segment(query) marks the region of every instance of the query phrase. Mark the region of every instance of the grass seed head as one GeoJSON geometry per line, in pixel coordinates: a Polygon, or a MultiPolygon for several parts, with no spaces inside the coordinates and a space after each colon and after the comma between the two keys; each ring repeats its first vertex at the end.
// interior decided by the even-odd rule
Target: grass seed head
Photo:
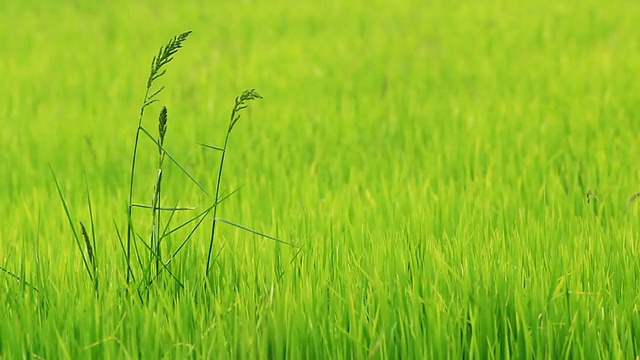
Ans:
{"type": "Polygon", "coordinates": [[[231,122],[229,127],[228,132],[232,132],[231,131],[239,119],[240,117],[239,112],[244,109],[248,106],[245,102],[257,99],[264,99],[255,89],[250,89],[243,91],[240,95],[236,97],[235,101],[235,105],[232,112],[231,122]]]}
{"type": "Polygon", "coordinates": [[[237,105],[238,103],[238,99],[240,104],[245,103],[243,102],[256,99],[260,99],[264,98],[255,90],[257,89],[248,89],[250,90],[245,90],[238,98],[236,101],[237,105]]]}
{"type": "Polygon", "coordinates": [[[93,250],[88,234],[84,225],[81,221],[80,223],[82,235],[85,241],[85,244],[87,249],[87,253],[89,260],[89,262],[93,265],[94,263],[93,250]]]}
{"type": "Polygon", "coordinates": [[[160,112],[159,117],[158,127],[159,135],[159,142],[161,145],[164,143],[164,139],[166,134],[168,117],[168,113],[165,105],[160,112]]]}

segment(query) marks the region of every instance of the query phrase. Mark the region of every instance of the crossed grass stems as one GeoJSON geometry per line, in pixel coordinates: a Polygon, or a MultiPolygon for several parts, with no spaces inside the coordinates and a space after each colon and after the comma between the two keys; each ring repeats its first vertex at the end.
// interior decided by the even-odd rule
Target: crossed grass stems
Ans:
{"type": "MultiPolygon", "coordinates": [[[[158,96],[164,89],[164,85],[153,89],[156,81],[166,73],[166,65],[171,62],[192,31],[187,31],[170,39],[168,43],[162,47],[153,59],[144,97],[140,110],[133,148],[129,181],[126,218],[126,233],[122,234],[114,220],[114,227],[125,262],[125,276],[127,289],[133,285],[141,301],[149,295],[149,289],[165,271],[181,288],[185,287],[172,271],[169,265],[191,240],[196,232],[211,213],[211,227],[204,278],[207,284],[212,265],[220,252],[212,259],[216,229],[219,222],[233,226],[246,232],[297,248],[296,258],[301,248],[294,244],[266,234],[226,219],[218,217],[218,205],[235,193],[237,189],[223,196],[220,191],[225,158],[231,132],[240,118],[241,111],[245,109],[250,101],[263,98],[255,89],[246,90],[236,97],[227,128],[223,147],[200,143],[197,144],[220,154],[220,160],[212,204],[187,220],[170,229],[174,215],[179,211],[196,211],[197,207],[162,206],[161,201],[163,176],[166,159],[174,163],[180,171],[206,195],[210,196],[208,191],[165,149],[164,142],[168,126],[169,115],[166,105],[162,107],[158,117],[158,127],[156,137],[142,124],[148,107],[159,101],[158,96]],[[151,204],[133,203],[134,184],[139,145],[143,138],[147,138],[157,146],[157,168],[151,204]],[[134,208],[149,212],[151,216],[148,234],[146,238],[138,232],[134,223],[134,208]],[[165,255],[163,241],[170,235],[178,231],[190,227],[190,230],[174,250],[165,255]],[[163,212],[169,212],[168,218],[163,222],[163,212]]],[[[85,176],[85,193],[90,222],[88,231],[84,223],[80,222],[80,233],[78,231],[58,181],[52,170],[55,185],[86,271],[97,295],[99,287],[99,258],[96,253],[96,239],[93,209],[88,184],[85,176]]],[[[37,289],[26,282],[27,286],[37,289]]],[[[17,277],[12,272],[8,274],[17,277]]]]}

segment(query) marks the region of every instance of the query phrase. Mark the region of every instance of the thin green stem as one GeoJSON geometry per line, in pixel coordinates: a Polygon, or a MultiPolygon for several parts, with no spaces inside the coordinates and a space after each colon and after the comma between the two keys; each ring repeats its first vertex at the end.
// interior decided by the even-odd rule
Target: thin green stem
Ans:
{"type": "MultiPolygon", "coordinates": [[[[218,201],[221,182],[224,163],[230,132],[230,128],[226,134],[224,144],[222,148],[222,152],[216,185],[216,189],[214,198],[214,202],[215,206],[213,210],[213,216],[211,232],[210,241],[208,252],[205,276],[209,273],[211,263],[211,257],[214,243],[214,239],[217,219],[216,218],[218,206],[218,201]]],[[[233,121],[235,114],[235,108],[232,112],[231,121],[233,121]]]]}
{"type": "MultiPolygon", "coordinates": [[[[160,269],[160,264],[162,260],[161,243],[162,238],[160,234],[161,220],[161,193],[162,175],[162,171],[164,156],[161,146],[159,148],[158,171],[156,184],[154,194],[154,198],[152,212],[152,241],[151,243],[152,249],[155,244],[155,251],[156,275],[159,275],[160,269]]],[[[158,142],[161,142],[160,138],[158,142]]]]}
{"type": "Polygon", "coordinates": [[[132,214],[133,190],[136,164],[138,147],[144,114],[150,89],[149,85],[146,90],[142,106],[141,106],[138,124],[135,137],[130,171],[129,188],[127,212],[127,227],[126,250],[126,260],[128,264],[127,268],[126,283],[129,284],[132,275],[130,263],[131,255],[132,225],[132,214]]]}
{"type": "Polygon", "coordinates": [[[99,282],[98,268],[97,259],[97,252],[95,230],[95,225],[94,221],[93,208],[90,195],[87,178],[85,172],[85,188],[86,192],[87,204],[89,212],[91,231],[91,238],[93,249],[93,256],[91,259],[91,263],[93,267],[94,281],[94,289],[97,297],[98,294],[99,282]]]}
{"type": "Polygon", "coordinates": [[[234,126],[239,119],[239,112],[247,107],[245,104],[246,101],[262,98],[262,97],[255,89],[245,90],[241,95],[237,96],[230,116],[229,123],[225,138],[223,148],[211,147],[222,152],[216,184],[216,189],[214,199],[215,206],[213,210],[213,216],[210,240],[207,258],[207,262],[205,272],[205,277],[207,277],[211,267],[211,257],[214,243],[217,220],[217,212],[223,168],[230,134],[234,126]]]}

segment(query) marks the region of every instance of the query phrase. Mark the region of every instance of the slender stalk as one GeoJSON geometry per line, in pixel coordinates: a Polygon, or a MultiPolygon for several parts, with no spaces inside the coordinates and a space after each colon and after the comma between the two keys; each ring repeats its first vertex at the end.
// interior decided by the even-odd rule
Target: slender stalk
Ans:
{"type": "Polygon", "coordinates": [[[207,258],[207,262],[205,272],[205,278],[208,274],[211,267],[211,257],[214,243],[217,220],[217,207],[219,200],[221,182],[223,169],[230,133],[240,117],[239,112],[249,106],[244,102],[256,99],[260,99],[263,97],[254,89],[244,90],[242,94],[236,97],[234,106],[230,116],[229,125],[227,130],[223,147],[221,148],[211,146],[207,146],[222,152],[216,184],[216,189],[214,199],[215,206],[213,210],[213,216],[210,240],[207,258]]]}
{"type": "Polygon", "coordinates": [[[153,261],[155,257],[156,265],[156,272],[158,272],[159,267],[160,245],[159,226],[160,228],[160,200],[161,192],[162,170],[160,166],[158,169],[156,183],[154,187],[154,192],[152,204],[153,206],[151,211],[152,213],[151,238],[150,245],[155,253],[150,254],[150,261],[154,262],[153,261]]]}
{"type": "Polygon", "coordinates": [[[161,193],[163,156],[160,154],[156,183],[154,192],[154,196],[152,212],[152,238],[151,247],[155,250],[156,274],[159,274],[161,258],[161,237],[160,233],[161,221],[161,193]]]}
{"type": "Polygon", "coordinates": [[[151,234],[152,238],[151,245],[153,249],[155,244],[155,254],[156,276],[159,275],[160,269],[160,264],[162,261],[161,242],[162,238],[160,234],[161,220],[161,213],[160,209],[161,205],[161,190],[163,170],[164,154],[163,145],[167,129],[168,115],[167,108],[164,106],[160,113],[158,121],[158,136],[157,140],[158,152],[158,166],[156,183],[154,187],[154,198],[152,202],[152,230],[151,234]]]}
{"type": "Polygon", "coordinates": [[[85,184],[87,203],[89,213],[91,230],[91,236],[93,255],[90,259],[93,267],[94,281],[94,290],[98,296],[99,280],[97,259],[97,252],[95,230],[95,224],[94,219],[93,208],[87,180],[85,172],[85,184]]]}
{"type": "Polygon", "coordinates": [[[132,276],[130,263],[131,255],[132,225],[132,213],[133,191],[137,154],[142,123],[149,93],[150,87],[148,86],[146,90],[143,102],[143,105],[140,110],[139,118],[134,143],[130,172],[129,187],[127,215],[127,227],[126,250],[127,271],[126,282],[129,285],[131,276],[132,276]]]}
{"type": "MultiPolygon", "coordinates": [[[[217,212],[219,196],[220,187],[223,169],[227,146],[229,141],[230,129],[226,133],[224,144],[222,148],[222,152],[216,185],[216,189],[215,193],[214,200],[213,218],[211,231],[210,242],[208,251],[206,269],[205,276],[208,275],[210,268],[210,264],[214,241],[215,232],[217,219],[217,212]]],[[[233,113],[232,111],[231,121],[233,121],[235,114],[235,107],[233,113]]]]}
{"type": "Polygon", "coordinates": [[[157,55],[152,59],[150,72],[142,105],[140,109],[138,124],[135,137],[130,171],[127,216],[127,228],[126,251],[127,270],[126,281],[128,285],[133,275],[130,267],[131,257],[131,246],[133,237],[133,221],[132,217],[133,209],[133,190],[138,149],[140,138],[140,134],[143,129],[142,123],[146,107],[157,101],[156,97],[164,88],[163,86],[150,94],[150,91],[155,80],[164,75],[166,71],[162,68],[173,60],[173,56],[182,46],[182,44],[187,38],[192,31],[188,31],[173,37],[165,46],[161,47],[157,55]]]}

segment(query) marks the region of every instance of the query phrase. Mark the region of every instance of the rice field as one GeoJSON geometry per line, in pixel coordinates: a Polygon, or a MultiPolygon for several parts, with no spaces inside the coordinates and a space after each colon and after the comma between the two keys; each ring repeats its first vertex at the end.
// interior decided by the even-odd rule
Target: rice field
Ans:
{"type": "Polygon", "coordinates": [[[640,357],[640,247],[639,243],[640,133],[640,3],[620,1],[435,1],[215,2],[28,2],[5,0],[0,3],[0,221],[0,358],[65,359],[193,358],[300,359],[634,359],[640,357]],[[193,31],[158,65],[170,38],[193,31]]]}

